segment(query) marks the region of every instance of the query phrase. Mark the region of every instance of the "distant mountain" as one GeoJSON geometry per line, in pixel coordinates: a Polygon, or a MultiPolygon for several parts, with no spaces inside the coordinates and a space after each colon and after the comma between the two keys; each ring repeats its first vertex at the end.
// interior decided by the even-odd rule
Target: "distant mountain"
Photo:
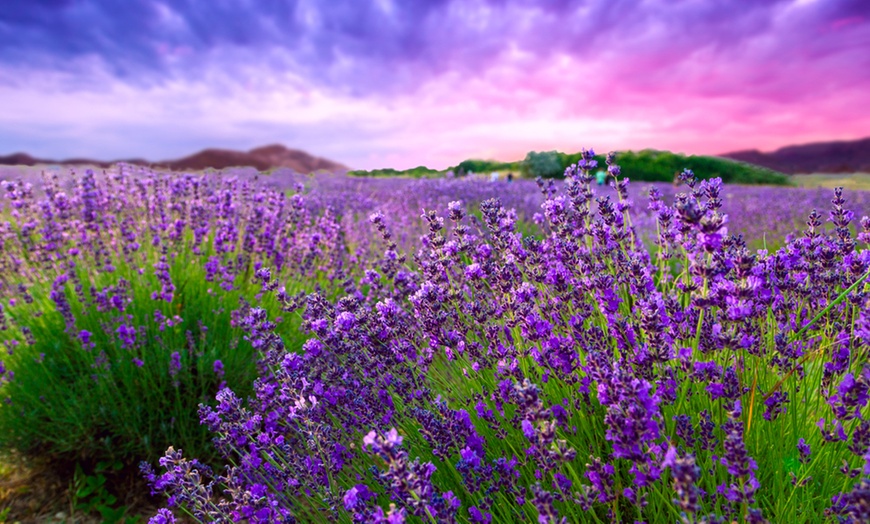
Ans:
{"type": "Polygon", "coordinates": [[[152,162],[142,159],[118,160],[110,162],[79,158],[68,159],[60,161],[35,158],[25,153],[17,153],[6,156],[0,156],[0,165],[24,165],[31,166],[41,164],[82,165],[93,165],[101,167],[108,167],[119,162],[138,165],[169,169],[177,171],[197,171],[209,168],[222,169],[233,167],[252,167],[262,171],[277,168],[290,168],[297,172],[306,174],[317,171],[346,172],[348,167],[327,159],[313,156],[306,152],[287,148],[282,145],[275,144],[254,149],[247,152],[221,149],[206,149],[181,159],[152,162]]]}
{"type": "Polygon", "coordinates": [[[841,173],[870,172],[870,137],[852,141],[843,141],[821,142],[783,147],[772,152],[764,153],[757,150],[748,150],[723,154],[718,156],[766,167],[778,171],[790,174],[807,173],[841,173]]]}
{"type": "Polygon", "coordinates": [[[0,156],[0,165],[25,165],[30,166],[42,162],[27,154],[23,153],[15,153],[7,156],[0,156]]]}

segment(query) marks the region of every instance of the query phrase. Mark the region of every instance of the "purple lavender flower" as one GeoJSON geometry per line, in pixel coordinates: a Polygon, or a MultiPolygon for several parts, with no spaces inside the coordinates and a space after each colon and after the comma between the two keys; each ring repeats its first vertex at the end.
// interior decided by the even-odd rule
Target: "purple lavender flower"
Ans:
{"type": "Polygon", "coordinates": [[[149,524],[172,524],[176,523],[176,518],[168,509],[162,508],[158,510],[156,515],[149,519],[149,524]]]}
{"type": "Polygon", "coordinates": [[[343,499],[345,509],[350,511],[357,507],[360,504],[365,504],[369,499],[374,497],[376,495],[371,492],[367,486],[363,484],[358,484],[345,492],[343,499]]]}
{"type": "Polygon", "coordinates": [[[171,354],[171,360],[169,370],[169,374],[174,377],[182,368],[181,357],[180,352],[176,351],[171,354]]]}
{"type": "Polygon", "coordinates": [[[787,393],[780,391],[775,391],[770,397],[765,400],[765,411],[763,415],[764,419],[770,421],[775,420],[778,415],[786,412],[786,407],[783,405],[789,402],[787,393]]]}
{"type": "Polygon", "coordinates": [[[470,506],[468,512],[469,510],[469,521],[476,524],[489,524],[492,520],[492,515],[487,512],[483,512],[475,506],[470,506]]]}
{"type": "Polygon", "coordinates": [[[136,339],[136,330],[134,327],[123,324],[116,329],[116,332],[118,335],[124,348],[131,348],[135,345],[136,339]]]}
{"type": "Polygon", "coordinates": [[[350,312],[345,311],[338,314],[335,321],[336,327],[342,331],[347,332],[351,330],[355,326],[356,322],[356,318],[354,314],[350,312]]]}
{"type": "Polygon", "coordinates": [[[809,463],[811,451],[809,445],[807,445],[804,438],[800,438],[798,442],[797,447],[799,454],[799,459],[801,463],[805,464],[809,463]]]}

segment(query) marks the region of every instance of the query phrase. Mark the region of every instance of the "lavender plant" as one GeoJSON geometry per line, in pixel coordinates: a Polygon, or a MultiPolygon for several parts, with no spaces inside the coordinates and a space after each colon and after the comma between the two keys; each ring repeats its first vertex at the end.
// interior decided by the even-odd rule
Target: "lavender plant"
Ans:
{"type": "MultiPolygon", "coordinates": [[[[389,245],[384,256],[370,259],[365,281],[378,284],[331,301],[320,294],[309,295],[301,310],[302,328],[310,337],[300,351],[288,350],[260,310],[245,321],[261,340],[263,372],[248,403],[226,388],[217,407],[203,406],[200,413],[229,465],[223,472],[200,471],[198,463],[173,450],[163,460],[164,474],[143,466],[155,489],[199,520],[309,521],[321,518],[358,522],[507,522],[511,521],[668,522],[864,521],[870,438],[866,419],[870,370],[866,360],[870,221],[864,218],[857,229],[840,190],[835,193],[827,231],[818,212],[810,212],[805,233],[786,239],[778,251],[751,251],[742,237],[728,234],[720,181],[697,182],[690,171],[682,176],[688,190],[668,203],[656,189],[648,195],[656,232],[649,251],[634,225],[628,181],[610,156],[607,168],[617,179],[611,194],[595,197],[588,172],[595,167],[591,151],[569,170],[563,191],[542,182],[541,238],[529,238],[517,232],[517,214],[493,199],[480,203],[480,221],[469,220],[461,203],[449,203],[447,220],[429,209],[421,217],[427,229],[405,275],[384,214],[373,214],[370,221],[389,245]]],[[[288,312],[301,304],[285,300],[288,312]]]]}
{"type": "MultiPolygon", "coordinates": [[[[540,181],[537,197],[530,183],[490,184],[472,180],[366,181],[322,177],[307,180],[305,234],[287,237],[279,252],[298,266],[263,257],[249,284],[255,297],[237,307],[230,321],[255,354],[257,375],[249,394],[237,386],[219,388],[214,402],[202,402],[198,414],[224,464],[210,468],[199,453],[178,442],[159,461],[159,469],[146,462],[141,466],[154,491],[169,498],[153,522],[172,522],[180,512],[197,521],[304,522],[328,520],[342,522],[867,522],[870,449],[868,345],[870,341],[870,222],[847,209],[870,209],[868,194],[835,192],[824,203],[817,191],[731,187],[684,172],[682,188],[651,184],[645,197],[631,185],[611,155],[605,166],[617,182],[596,194],[589,172],[597,167],[590,150],[566,172],[566,182],[540,181]],[[323,236],[331,248],[307,265],[306,237],[323,236]],[[318,264],[321,284],[302,296],[294,292],[318,264]]],[[[184,354],[166,347],[166,377],[184,354]]],[[[155,274],[151,293],[176,293],[155,274]]],[[[149,262],[164,263],[156,251],[149,262]]]]}
{"type": "MultiPolygon", "coordinates": [[[[99,176],[91,171],[69,181],[46,175],[41,190],[22,180],[3,181],[4,217],[0,234],[0,335],[5,351],[1,363],[0,448],[43,460],[92,464],[120,460],[135,467],[141,459],[156,460],[170,444],[181,445],[206,459],[216,457],[207,430],[199,425],[196,415],[199,403],[212,403],[220,387],[229,386],[246,396],[257,374],[256,349],[239,323],[253,303],[276,314],[281,309],[272,292],[279,278],[285,282],[285,294],[331,288],[346,255],[336,222],[326,213],[313,215],[302,194],[258,188],[254,182],[214,176],[179,176],[137,171],[125,168],[99,176]]],[[[289,339],[299,338],[293,323],[285,323],[283,334],[289,339]]]]}

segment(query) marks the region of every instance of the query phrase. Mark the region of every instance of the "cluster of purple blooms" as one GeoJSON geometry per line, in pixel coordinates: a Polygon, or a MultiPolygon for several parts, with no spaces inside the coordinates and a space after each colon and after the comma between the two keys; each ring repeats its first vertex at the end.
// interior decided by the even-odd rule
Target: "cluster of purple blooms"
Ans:
{"type": "Polygon", "coordinates": [[[802,515],[858,523],[866,520],[870,426],[866,421],[870,367],[866,367],[870,313],[864,283],[870,267],[868,218],[856,223],[837,189],[827,233],[817,212],[810,213],[805,233],[789,238],[777,252],[751,251],[742,237],[728,234],[719,180],[699,181],[688,171],[682,176],[689,192],[676,195],[670,205],[655,187],[648,196],[657,231],[650,251],[633,225],[627,179],[617,181],[613,195],[595,197],[590,184],[591,155],[569,170],[561,195],[555,184],[540,184],[544,199],[541,237],[518,234],[517,214],[494,199],[481,202],[479,220],[457,202],[448,202],[446,219],[430,209],[420,216],[426,229],[413,256],[413,272],[398,270],[396,247],[385,213],[369,217],[386,248],[334,301],[316,292],[304,298],[281,296],[286,312],[299,311],[310,339],[301,349],[288,348],[266,328],[262,310],[255,310],[243,321],[260,340],[265,369],[248,404],[224,390],[217,408],[202,407],[201,418],[216,435],[215,442],[233,466],[207,480],[192,482],[181,475],[185,458],[161,475],[145,468],[158,491],[188,502],[202,520],[307,521],[319,512],[331,519],[359,522],[483,522],[520,520],[614,522],[768,522],[783,508],[763,490],[785,478],[802,515]],[[844,477],[826,500],[818,498],[812,478],[830,475],[822,454],[842,459],[844,477]],[[191,495],[204,487],[219,507],[191,504],[191,495]],[[819,432],[806,417],[832,417],[819,432]],[[781,461],[792,457],[797,467],[782,473],[781,461]],[[801,409],[800,421],[789,417],[790,409],[801,409]],[[808,441],[828,446],[811,451],[808,441]]]}
{"type": "MultiPolygon", "coordinates": [[[[870,517],[870,287],[870,219],[849,212],[842,190],[835,190],[827,222],[818,211],[808,211],[804,230],[781,237],[779,250],[750,249],[753,216],[735,216],[726,204],[737,189],[684,172],[681,192],[657,184],[648,189],[646,209],[636,210],[633,191],[610,155],[606,167],[618,180],[598,196],[592,189],[593,151],[588,151],[561,183],[538,181],[539,197],[484,198],[492,186],[459,180],[420,182],[434,189],[383,198],[386,203],[348,196],[358,182],[321,180],[313,196],[294,195],[281,219],[311,225],[276,237],[283,225],[253,213],[250,228],[233,227],[229,193],[213,192],[217,218],[192,231],[194,250],[212,236],[218,253],[235,252],[227,246],[272,246],[252,276],[262,289],[255,299],[232,312],[233,323],[258,352],[259,376],[247,400],[225,387],[198,412],[227,466],[216,471],[172,448],[160,461],[161,471],[141,466],[155,493],[169,498],[152,523],[174,522],[179,510],[202,522],[521,522],[665,522],[704,523],[808,521],[867,522],[870,517]],[[284,283],[291,260],[297,278],[318,270],[336,284],[339,292],[290,293],[284,283]],[[288,347],[278,331],[283,319],[295,316],[309,339],[300,347],[288,347]],[[282,311],[270,313],[264,302],[276,298],[282,311]]],[[[203,264],[205,278],[232,290],[240,262],[216,255],[203,264]]],[[[160,287],[154,300],[173,301],[174,288],[159,261],[153,268],[160,287]]],[[[186,225],[154,224],[155,230],[185,238],[186,225]]],[[[509,192],[535,187],[517,182],[509,192]]]]}
{"type": "Polygon", "coordinates": [[[213,401],[216,392],[229,383],[238,388],[242,373],[249,385],[255,377],[254,350],[241,339],[245,332],[232,326],[240,300],[257,301],[259,292],[271,293],[275,288],[264,284],[275,274],[299,282],[299,288],[313,290],[320,286],[329,290],[331,281],[341,277],[345,241],[337,216],[310,204],[299,191],[291,193],[261,187],[257,180],[230,176],[162,174],[121,165],[119,170],[62,177],[44,172],[41,187],[23,178],[0,183],[0,341],[7,353],[0,362],[0,381],[7,382],[36,359],[45,366],[28,368],[30,376],[43,376],[45,384],[19,381],[2,390],[0,398],[14,410],[27,414],[19,425],[2,416],[4,447],[12,440],[18,452],[99,461],[107,454],[126,452],[91,439],[86,446],[67,434],[108,434],[106,442],[139,442],[124,449],[136,449],[135,463],[149,453],[156,459],[172,441],[146,431],[155,425],[172,426],[182,415],[203,436],[195,413],[198,402],[213,401]],[[166,416],[166,424],[148,422],[169,407],[180,411],[166,416]],[[124,411],[143,414],[136,424],[122,421],[124,411]],[[81,413],[52,423],[51,417],[70,409],[81,413]],[[69,406],[88,402],[97,416],[69,406]],[[12,436],[11,425],[22,431],[12,436]]]}

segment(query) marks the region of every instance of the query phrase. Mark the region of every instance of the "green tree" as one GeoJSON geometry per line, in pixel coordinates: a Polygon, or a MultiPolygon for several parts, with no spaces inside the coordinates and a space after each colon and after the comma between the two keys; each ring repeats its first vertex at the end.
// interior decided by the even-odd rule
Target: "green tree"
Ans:
{"type": "Polygon", "coordinates": [[[563,175],[564,168],[559,157],[559,153],[555,151],[539,152],[532,151],[527,154],[523,162],[523,169],[526,174],[534,178],[539,176],[546,178],[559,177],[563,175]]]}

